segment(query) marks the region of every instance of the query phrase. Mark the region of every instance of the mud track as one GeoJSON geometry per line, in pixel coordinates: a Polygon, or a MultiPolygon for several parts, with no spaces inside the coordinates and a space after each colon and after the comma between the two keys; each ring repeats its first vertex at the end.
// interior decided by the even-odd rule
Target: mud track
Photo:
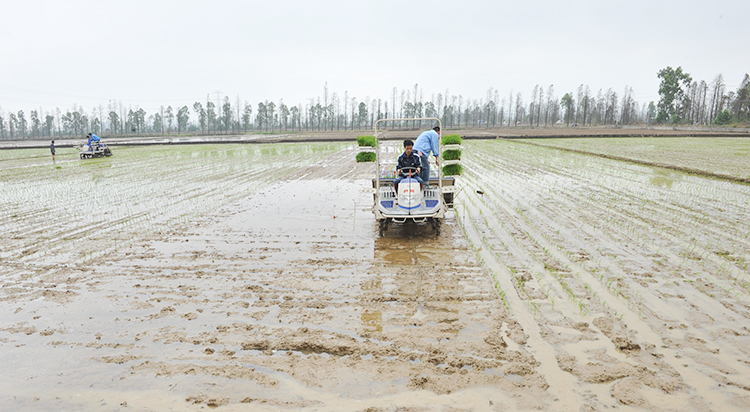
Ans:
{"type": "MultiPolygon", "coordinates": [[[[109,176],[100,171],[119,167],[115,157],[98,162],[97,179],[119,185],[120,194],[98,205],[115,211],[95,228],[83,229],[56,219],[59,192],[50,203],[23,206],[24,185],[11,191],[18,204],[8,205],[3,218],[12,237],[2,239],[0,355],[0,410],[330,410],[334,411],[521,410],[579,411],[620,410],[742,411],[750,407],[749,242],[746,216],[750,215],[747,186],[690,176],[665,176],[644,166],[505,141],[466,143],[465,173],[455,212],[449,213],[438,238],[428,225],[394,226],[381,238],[370,210],[372,196],[360,190],[369,185],[371,166],[354,163],[352,148],[328,148],[321,152],[285,148],[265,163],[239,166],[231,148],[222,148],[204,164],[187,155],[193,165],[148,181],[138,178],[140,171],[160,167],[146,158],[109,176]],[[136,206],[118,207],[144,195],[159,199],[136,206]],[[103,249],[87,254],[80,248],[97,241],[103,249]],[[131,172],[135,183],[115,182],[131,172]]],[[[31,184],[42,194],[42,182],[31,184]]]]}

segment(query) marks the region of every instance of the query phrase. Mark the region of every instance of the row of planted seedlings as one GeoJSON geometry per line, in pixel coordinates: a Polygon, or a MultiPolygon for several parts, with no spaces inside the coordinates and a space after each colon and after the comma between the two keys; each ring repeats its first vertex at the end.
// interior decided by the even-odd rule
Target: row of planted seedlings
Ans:
{"type": "MultiPolygon", "coordinates": [[[[577,250],[582,250],[593,258],[594,262],[584,262],[583,269],[589,271],[598,276],[599,283],[607,286],[610,293],[625,301],[631,309],[636,309],[632,297],[638,297],[638,293],[628,293],[628,283],[624,283],[624,273],[612,267],[597,267],[601,260],[599,247],[594,250],[586,238],[602,239],[601,226],[601,220],[595,220],[590,227],[600,226],[595,233],[587,233],[585,225],[574,225],[575,234],[561,222],[588,222],[589,212],[580,215],[579,211],[591,209],[574,205],[580,201],[588,201],[592,199],[592,194],[610,193],[622,200],[620,192],[608,190],[611,188],[586,184],[587,190],[559,191],[554,198],[547,199],[544,205],[539,205],[528,209],[527,213],[530,223],[539,225],[538,232],[552,244],[574,243],[561,249],[572,263],[578,258],[575,254],[577,250]],[[571,196],[571,192],[581,194],[581,199],[571,196]],[[546,215],[540,212],[547,208],[546,215]]],[[[555,168],[555,173],[566,175],[571,179],[576,179],[576,173],[569,168],[558,164],[555,168]]],[[[608,203],[605,196],[601,196],[594,201],[604,204],[608,203]]],[[[621,244],[614,239],[611,244],[621,244]]],[[[541,189],[542,185],[536,185],[537,190],[541,189]]]]}
{"type": "Polygon", "coordinates": [[[35,219],[38,224],[49,226],[50,237],[27,240],[38,244],[47,252],[63,252],[67,249],[81,250],[88,244],[96,244],[95,250],[84,254],[84,260],[99,256],[116,247],[119,239],[131,240],[153,231],[175,219],[203,213],[246,194],[255,186],[279,175],[279,170],[289,170],[289,165],[302,165],[313,162],[327,153],[339,149],[341,145],[316,150],[320,156],[310,156],[311,150],[304,146],[247,151],[236,161],[226,156],[168,156],[172,153],[191,149],[185,146],[172,148],[163,156],[154,156],[152,150],[123,163],[113,159],[98,159],[111,162],[108,175],[96,177],[97,182],[86,185],[88,176],[81,173],[69,173],[65,179],[48,179],[49,190],[29,190],[21,201],[25,205],[32,204],[29,198],[35,196],[36,204],[45,204],[53,218],[35,219]],[[58,247],[48,243],[51,239],[56,240],[58,247]],[[58,190],[60,187],[78,189],[58,190]],[[258,161],[244,162],[253,158],[258,161]],[[75,246],[84,242],[84,247],[75,246]]]}
{"type": "MultiPolygon", "coordinates": [[[[657,189],[656,196],[652,196],[654,203],[648,203],[644,200],[642,204],[643,208],[649,205],[658,208],[670,208],[674,213],[668,213],[674,227],[680,228],[711,221],[712,225],[704,225],[709,230],[717,230],[724,234],[731,234],[737,237],[746,239],[750,238],[750,231],[746,230],[747,226],[738,223],[742,223],[742,219],[737,219],[732,222],[715,218],[717,215],[726,214],[737,216],[742,213],[746,213],[747,206],[737,208],[737,204],[746,203],[749,186],[734,183],[702,178],[676,171],[670,171],[664,168],[664,172],[675,179],[674,186],[670,182],[670,187],[657,189]],[[656,198],[661,194],[661,199],[656,198]]],[[[651,170],[649,167],[623,164],[624,168],[632,171],[633,180],[642,181],[644,171],[658,173],[658,169],[651,170]]],[[[691,158],[675,157],[674,153],[668,162],[693,168],[698,168],[691,158]]],[[[612,144],[613,148],[624,150],[628,148],[618,144],[612,144]]],[[[564,145],[569,142],[553,142],[548,144],[553,146],[564,145]]],[[[667,223],[670,219],[660,219],[657,224],[667,223]]],[[[598,150],[599,139],[587,139],[587,141],[596,141],[598,150]]],[[[654,194],[653,187],[647,194],[654,194]]],[[[614,143],[626,139],[616,139],[614,143]]],[[[730,164],[734,159],[726,159],[730,164]]],[[[663,158],[659,157],[660,162],[664,162],[663,158]]],[[[591,158],[592,163],[597,159],[591,158]]],[[[644,183],[644,187],[650,186],[644,183]]],[[[598,160],[602,162],[607,160],[598,160]]]]}
{"type": "Polygon", "coordinates": [[[667,138],[655,137],[619,137],[617,138],[581,138],[537,140],[535,144],[594,153],[601,155],[632,159],[636,161],[658,164],[668,164],[673,166],[704,171],[708,173],[732,176],[740,178],[750,178],[750,173],[746,166],[750,159],[750,140],[733,138],[705,138],[671,137],[667,138]]]}
{"type": "MultiPolygon", "coordinates": [[[[747,272],[748,242],[737,230],[746,234],[748,228],[745,222],[737,221],[737,213],[748,214],[747,207],[741,207],[742,201],[731,201],[742,197],[743,192],[748,192],[748,188],[744,185],[701,178],[692,177],[675,189],[666,189],[643,182],[636,193],[632,192],[633,180],[638,178],[638,170],[622,175],[624,168],[617,168],[615,173],[594,175],[591,179],[604,186],[620,185],[615,192],[627,194],[613,201],[609,198],[603,220],[619,226],[626,224],[626,231],[632,235],[642,235],[645,230],[649,244],[654,244],[654,234],[682,248],[686,257],[697,256],[702,266],[711,260],[722,272],[726,271],[734,279],[746,283],[747,272]],[[723,187],[723,196],[701,196],[707,187],[717,187],[723,187]],[[721,202],[721,210],[716,210],[717,197],[728,200],[721,202]],[[717,252],[718,247],[732,252],[717,252]],[[616,210],[623,214],[615,215],[616,210]]],[[[707,268],[706,272],[714,274],[718,268],[707,268]]],[[[589,170],[581,170],[580,175],[590,175],[589,170]]],[[[643,169],[632,165],[628,169],[643,169]]],[[[587,196],[584,201],[592,200],[587,196]]]]}
{"type": "MultiPolygon", "coordinates": [[[[466,195],[470,203],[474,204],[476,199],[479,214],[483,216],[489,231],[490,236],[497,239],[505,248],[512,252],[503,256],[494,251],[497,260],[503,262],[508,267],[521,294],[526,295],[525,287],[526,281],[520,271],[532,274],[536,279],[540,289],[554,306],[554,296],[550,293],[553,289],[560,298],[572,298],[576,295],[559,273],[553,271],[547,263],[539,259],[536,253],[542,252],[542,248],[535,244],[523,244],[523,240],[517,236],[525,232],[523,225],[519,226],[517,216],[518,208],[511,205],[501,206],[485,196],[484,185],[480,187],[476,177],[470,174],[468,178],[476,190],[466,190],[466,195]],[[540,274],[544,272],[550,272],[559,282],[547,282],[540,274]],[[500,217],[496,214],[505,212],[504,216],[500,217]],[[518,261],[515,265],[507,259],[518,261]],[[478,206],[483,205],[485,212],[478,206]]],[[[504,186],[507,179],[499,179],[497,184],[492,184],[488,192],[499,190],[503,193],[498,198],[508,199],[508,193],[517,192],[514,187],[504,186]]],[[[472,159],[478,158],[481,164],[471,165],[475,173],[482,173],[483,165],[491,164],[502,168],[505,163],[489,162],[481,162],[485,155],[479,151],[472,159]]],[[[484,237],[488,247],[493,248],[491,239],[484,237]]],[[[511,175],[514,172],[510,168],[500,173],[511,175]]],[[[535,302],[529,302],[529,306],[536,310],[535,302]]],[[[495,183],[495,181],[482,179],[483,183],[495,183]]]]}
{"type": "MultiPolygon", "coordinates": [[[[506,224],[500,223],[496,210],[490,209],[485,203],[485,199],[478,197],[474,191],[466,191],[466,201],[463,202],[464,210],[468,209],[471,218],[460,223],[464,225],[471,224],[480,238],[477,245],[469,241],[476,250],[484,249],[489,252],[497,263],[507,269],[507,273],[492,273],[494,284],[507,308],[512,311],[508,297],[508,291],[501,286],[499,276],[510,276],[513,280],[513,287],[518,298],[524,301],[531,312],[536,315],[539,311],[538,305],[527,292],[526,279],[518,272],[519,266],[522,272],[534,272],[533,263],[522,259],[525,254],[518,248],[517,239],[512,236],[508,237],[509,231],[505,230],[506,224]],[[484,229],[480,227],[480,223],[484,224],[484,229]]],[[[550,296],[550,287],[545,287],[544,282],[535,274],[538,284],[554,307],[554,297],[550,296]]],[[[471,238],[464,227],[464,231],[470,240],[471,238]]]]}
{"type": "MultiPolygon", "coordinates": [[[[629,293],[634,293],[636,299],[641,291],[646,291],[642,293],[648,297],[649,297],[649,303],[656,303],[648,307],[653,312],[659,313],[660,309],[662,313],[668,313],[669,309],[668,303],[661,301],[657,296],[653,296],[654,290],[639,287],[636,283],[635,290],[629,293]]],[[[639,322],[638,318],[634,317],[635,313],[631,310],[629,312],[620,306],[619,309],[615,304],[615,314],[621,313],[621,316],[625,315],[628,317],[627,321],[629,326],[632,325],[636,325],[643,322],[639,322]]],[[[605,267],[605,271],[610,272],[616,272],[611,274],[616,276],[609,276],[608,281],[612,279],[623,278],[627,279],[627,277],[617,275],[625,275],[621,273],[617,273],[617,268],[612,268],[615,270],[605,267]]],[[[711,338],[700,330],[696,330],[690,327],[689,332],[695,336],[704,337],[708,342],[711,338]]],[[[612,191],[613,198],[615,198],[619,201],[628,201],[628,196],[620,196],[621,192],[616,191],[612,191]]],[[[574,213],[568,214],[561,213],[560,218],[564,221],[568,219],[577,219],[574,213]]],[[[587,209],[585,207],[574,207],[576,206],[567,208],[559,207],[559,212],[575,209],[579,211],[587,209]]],[[[601,235],[601,231],[597,232],[596,231],[586,240],[592,240],[590,239],[598,240],[601,235]]],[[[602,201],[600,206],[605,209],[607,208],[606,196],[602,196],[602,201]]],[[[592,290],[589,292],[593,294],[597,297],[603,295],[598,291],[592,290]]],[[[732,316],[728,308],[722,315],[732,316]]],[[[700,306],[702,301],[699,299],[694,302],[700,306]]],[[[580,195],[585,199],[586,199],[585,193],[577,193],[580,195]]],[[[591,271],[594,276],[597,274],[589,268],[584,269],[591,271]]],[[[642,316],[639,305],[638,316],[642,316]]],[[[615,294],[616,292],[610,290],[608,294],[615,294]]],[[[535,216],[531,221],[536,221],[538,216],[535,216]]],[[[600,225],[600,227],[604,226],[605,228],[609,225],[605,224],[600,225]]],[[[589,282],[594,286],[596,282],[589,282]]],[[[709,304],[709,308],[716,305],[709,304]]],[[[689,298],[694,295],[687,294],[689,298]]],[[[712,314],[712,317],[714,312],[706,312],[712,314]]],[[[637,330],[637,326],[632,326],[637,330]]],[[[560,202],[561,206],[564,202],[560,202]]],[[[596,241],[593,245],[597,245],[596,241]]],[[[612,304],[617,303],[613,301],[612,304]]],[[[584,212],[582,215],[586,215],[584,212]]],[[[575,205],[574,201],[573,205],[575,205]]]]}
{"type": "MultiPolygon", "coordinates": [[[[535,249],[543,250],[545,255],[560,263],[566,271],[577,277],[581,269],[571,265],[572,261],[570,256],[565,257],[571,252],[565,249],[557,247],[559,240],[547,235],[561,229],[553,230],[537,227],[538,218],[530,219],[527,212],[534,211],[537,205],[533,196],[523,204],[521,193],[536,192],[539,187],[527,187],[528,183],[527,178],[522,182],[518,179],[517,174],[507,171],[506,179],[494,179],[493,172],[485,167],[486,175],[477,178],[476,184],[481,180],[487,191],[480,198],[485,199],[490,196],[500,203],[492,203],[492,208],[502,207],[512,215],[515,222],[522,224],[521,233],[525,233],[536,245],[535,249]],[[495,191],[501,187],[506,186],[501,195],[495,191]]],[[[584,310],[585,301],[574,292],[568,282],[573,279],[564,278],[557,269],[540,260],[546,272],[553,276],[560,285],[568,299],[574,299],[580,310],[584,310]]],[[[487,162],[480,162],[475,166],[480,169],[488,165],[495,165],[507,160],[514,161],[511,157],[503,158],[508,154],[500,154],[499,158],[503,161],[487,162]]],[[[580,279],[580,286],[596,297],[598,288],[589,286],[584,279],[580,279]]],[[[543,216],[539,218],[553,221],[556,217],[553,215],[548,217],[543,216]]],[[[606,307],[606,301],[599,301],[606,307]]],[[[481,154],[481,152],[479,157],[489,157],[481,154]]],[[[536,256],[532,251],[531,256],[536,256]]]]}
{"type": "MultiPolygon", "coordinates": [[[[596,191],[602,193],[610,192],[617,200],[603,196],[599,199],[592,201],[591,197],[584,194],[576,201],[592,203],[587,207],[579,207],[574,210],[586,210],[590,211],[583,218],[600,209],[601,214],[593,224],[599,224],[599,231],[606,222],[616,227],[626,225],[627,227],[623,234],[632,236],[646,234],[648,238],[653,238],[655,231],[661,233],[657,236],[663,239],[670,239],[671,244],[682,244],[680,240],[652,226],[647,225],[640,221],[645,216],[637,216],[621,215],[616,211],[624,205],[637,203],[639,196],[644,195],[643,191],[632,192],[632,176],[618,176],[622,168],[618,168],[613,177],[612,171],[606,174],[602,173],[597,173],[604,176],[600,182],[603,187],[596,191]],[[615,190],[606,190],[609,186],[623,182],[623,187],[615,190]]],[[[591,173],[587,170],[581,170],[580,175],[591,173]]],[[[612,284],[611,279],[607,281],[608,285],[612,284]]],[[[617,271],[617,266],[611,269],[617,271]]],[[[653,239],[651,240],[648,244],[653,243],[653,239]]]]}
{"type": "MultiPolygon", "coordinates": [[[[653,257],[655,251],[678,270],[679,276],[677,280],[671,279],[669,274],[661,270],[654,261],[652,269],[656,275],[651,281],[657,281],[658,287],[641,285],[633,277],[638,276],[638,272],[632,273],[628,272],[626,266],[621,266],[629,260],[603,258],[604,262],[595,262],[612,274],[606,281],[608,289],[621,287],[639,301],[638,312],[639,317],[646,320],[658,329],[662,322],[659,318],[648,316],[656,313],[666,314],[675,309],[674,304],[665,301],[661,293],[683,293],[694,310],[701,310],[708,315],[730,319],[741,313],[735,312],[735,305],[719,306],[714,303],[717,298],[723,302],[731,295],[731,286],[722,285],[724,279],[714,277],[715,267],[706,267],[704,259],[694,262],[705,268],[696,272],[691,266],[691,262],[674,254],[674,245],[681,245],[681,241],[673,236],[639,221],[638,216],[631,216],[617,213],[610,219],[606,218],[613,213],[614,203],[608,208],[608,202],[598,202],[602,204],[590,205],[591,209],[584,207],[575,210],[593,210],[600,214],[602,222],[599,226],[599,231],[591,234],[591,238],[600,239],[603,233],[612,232],[618,233],[626,238],[614,238],[620,242],[610,242],[621,250],[636,248],[630,252],[635,255],[653,257]],[[667,246],[652,245],[654,237],[669,240],[667,246]],[[716,290],[703,290],[703,285],[710,285],[724,289],[726,295],[722,295],[716,290]],[[691,285],[688,289],[683,288],[676,292],[670,292],[674,286],[679,287],[680,281],[691,285]],[[628,223],[631,219],[642,226],[636,230],[628,223]],[[627,283],[622,286],[612,285],[613,279],[627,283]],[[621,229],[609,231],[609,227],[621,229]],[[706,295],[708,299],[700,295],[706,295]]],[[[708,340],[712,338],[703,330],[688,326],[689,334],[708,340]]],[[[632,180],[616,179],[628,187],[632,187],[632,180]]],[[[746,305],[746,296],[738,296],[734,294],[735,299],[742,301],[746,305]]],[[[632,194],[634,198],[638,197],[638,190],[633,187],[632,194]]],[[[630,199],[626,196],[616,202],[626,202],[630,199]]],[[[612,182],[610,178],[602,181],[612,182]]]]}
{"type": "MultiPolygon", "coordinates": [[[[733,262],[721,257],[716,256],[691,241],[683,240],[683,236],[668,229],[663,229],[650,223],[641,216],[621,211],[616,208],[603,206],[598,202],[590,202],[588,208],[593,214],[597,212],[600,232],[609,230],[628,237],[631,241],[649,248],[654,252],[648,254],[653,264],[655,273],[663,273],[657,268],[661,261],[677,262],[680,269],[679,279],[695,285],[702,285],[701,279],[709,279],[711,285],[720,288],[728,295],[740,300],[747,300],[745,295],[750,289],[748,284],[747,273],[733,266],[733,262]],[[659,257],[658,261],[653,255],[659,257]],[[741,293],[744,288],[745,293],[741,293]]],[[[711,291],[699,288],[703,294],[711,295],[711,291]]],[[[695,239],[695,235],[689,237],[686,239],[695,239]]],[[[659,280],[667,281],[666,277],[659,280]]]]}
{"type": "MultiPolygon", "coordinates": [[[[701,221],[706,219],[698,216],[699,212],[693,213],[692,207],[688,207],[684,208],[680,205],[674,208],[675,213],[671,215],[673,220],[682,219],[683,224],[676,225],[678,229],[682,227],[691,227],[690,223],[701,221]]],[[[651,205],[658,210],[664,207],[670,207],[670,205],[656,199],[652,202],[645,199],[635,199],[629,198],[622,201],[614,203],[613,206],[618,207],[623,207],[634,206],[640,210],[651,205]]],[[[581,179],[586,179],[580,174],[591,174],[590,170],[582,169],[579,175],[581,179]]],[[[611,184],[607,185],[602,185],[602,190],[609,191],[613,189],[611,184]]],[[[688,195],[681,197],[685,199],[694,199],[695,195],[687,194],[688,195]]],[[[663,224],[666,219],[659,219],[659,221],[655,221],[654,224],[663,224]]],[[[668,197],[674,197],[674,195],[682,195],[682,193],[669,193],[668,197]]],[[[628,189],[619,188],[616,190],[626,193],[628,189]]],[[[707,226],[707,230],[716,230],[711,226],[707,226]]],[[[653,189],[645,192],[644,195],[652,193],[653,189]]],[[[596,195],[601,191],[594,191],[591,195],[596,195]]],[[[602,174],[594,175],[594,180],[598,175],[600,179],[602,174]]],[[[609,179],[610,174],[603,177],[609,179]]],[[[727,233],[722,228],[721,233],[727,233]]],[[[614,178],[619,178],[616,174],[614,178]]],[[[616,169],[620,171],[623,169],[616,169]]]]}
{"type": "Polygon", "coordinates": [[[172,174],[170,179],[163,182],[169,187],[179,187],[179,192],[174,194],[168,203],[147,215],[142,228],[144,234],[155,230],[154,223],[159,227],[167,227],[174,223],[189,220],[191,216],[197,216],[214,210],[218,207],[253,192],[271,182],[293,172],[291,165],[301,167],[316,160],[331,149],[339,149],[337,145],[322,151],[312,150],[301,145],[297,147],[281,145],[286,147],[267,148],[255,146],[256,150],[250,151],[244,148],[212,150],[190,158],[201,160],[189,173],[197,178],[180,182],[183,173],[172,174]],[[239,157],[241,161],[235,162],[233,157],[239,157]],[[316,152],[320,152],[319,156],[310,156],[316,152]],[[234,156],[234,152],[239,152],[239,156],[234,156]],[[251,161],[256,156],[258,161],[251,161]]]}
{"type": "MultiPolygon", "coordinates": [[[[475,200],[484,208],[484,213],[480,207],[480,214],[485,214],[484,219],[491,235],[497,239],[508,238],[500,243],[511,251],[505,258],[493,250],[498,260],[503,262],[510,270],[517,285],[518,292],[528,298],[528,294],[525,289],[526,281],[515,267],[521,268],[535,278],[540,290],[557,310],[565,310],[555,304],[555,295],[563,300],[573,301],[578,307],[580,313],[586,312],[583,306],[584,300],[573,290],[576,286],[574,279],[566,277],[555,266],[548,263],[548,259],[557,260],[549,256],[549,249],[540,243],[532,233],[523,217],[523,210],[503,202],[507,197],[495,192],[498,186],[494,185],[495,181],[490,177],[480,174],[476,176],[467,177],[474,190],[467,190],[466,195],[472,203],[475,200]],[[544,273],[549,274],[554,281],[548,281],[544,273]],[[484,185],[480,189],[479,182],[480,178],[484,185]],[[515,265],[511,261],[519,261],[515,265]],[[524,238],[529,240],[524,243],[524,238]]],[[[538,305],[530,300],[529,305],[536,313],[538,305]]],[[[489,248],[494,249],[489,238],[486,243],[489,248]]]]}

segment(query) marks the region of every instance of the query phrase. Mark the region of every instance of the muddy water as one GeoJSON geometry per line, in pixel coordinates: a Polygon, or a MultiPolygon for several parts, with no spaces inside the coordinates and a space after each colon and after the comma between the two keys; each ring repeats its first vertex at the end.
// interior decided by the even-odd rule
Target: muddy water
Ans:
{"type": "Polygon", "coordinates": [[[741,411],[750,408],[750,301],[748,283],[750,194],[746,186],[509,142],[468,143],[457,211],[449,213],[438,238],[429,226],[395,225],[381,238],[371,212],[370,167],[354,163],[352,149],[288,147],[242,154],[247,148],[189,149],[179,153],[123,156],[83,165],[98,186],[114,188],[86,201],[110,214],[97,215],[97,230],[81,230],[56,203],[71,202],[70,182],[85,181],[76,170],[52,187],[46,181],[65,177],[55,169],[30,183],[7,177],[15,203],[5,203],[1,223],[10,235],[2,238],[0,285],[0,410],[328,410],[337,411],[434,410],[620,410],[741,411]],[[99,253],[81,254],[81,246],[92,243],[104,245],[99,253]],[[161,179],[144,179],[142,170],[158,170],[161,179]]]}
{"type": "Polygon", "coordinates": [[[746,410],[750,407],[748,355],[748,261],[750,246],[746,216],[750,211],[750,192],[746,185],[576,154],[504,142],[473,144],[465,162],[472,173],[466,174],[463,202],[458,212],[467,229],[467,235],[494,274],[512,313],[529,336],[526,346],[540,362],[539,370],[550,382],[550,394],[564,393],[563,400],[589,408],[628,406],[648,410],[746,410]],[[529,311],[535,314],[532,321],[525,315],[529,311]],[[570,375],[577,378],[571,389],[570,375]]]}
{"type": "Polygon", "coordinates": [[[368,167],[354,164],[352,151],[343,151],[281,180],[273,181],[249,195],[189,219],[139,241],[112,250],[106,257],[91,259],[85,267],[61,268],[43,279],[28,278],[23,299],[6,296],[1,304],[3,313],[0,400],[3,410],[186,410],[217,407],[228,410],[366,410],[469,408],[479,410],[535,409],[556,402],[546,393],[547,381],[535,371],[536,361],[522,346],[523,339],[498,296],[487,273],[465,239],[454,215],[450,213],[439,238],[428,225],[395,225],[381,238],[370,210],[372,196],[360,190],[368,185],[368,167]]]}

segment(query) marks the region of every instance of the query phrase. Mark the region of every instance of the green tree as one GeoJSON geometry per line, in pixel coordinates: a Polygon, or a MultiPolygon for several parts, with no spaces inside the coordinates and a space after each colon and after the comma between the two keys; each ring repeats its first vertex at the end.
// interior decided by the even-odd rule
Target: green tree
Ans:
{"type": "Polygon", "coordinates": [[[17,116],[17,126],[18,130],[21,135],[22,138],[26,138],[27,128],[27,123],[23,110],[19,110],[17,116]]]}
{"type": "Polygon", "coordinates": [[[41,123],[40,119],[36,110],[32,110],[30,113],[30,117],[32,128],[32,136],[39,137],[40,137],[41,133],[41,123]]]}
{"type": "Polygon", "coordinates": [[[217,116],[215,110],[215,105],[212,101],[208,100],[206,106],[207,120],[207,124],[209,127],[209,130],[212,126],[215,133],[216,130],[216,120],[217,116]]]}
{"type": "Polygon", "coordinates": [[[196,101],[193,105],[193,110],[195,111],[198,116],[199,125],[200,125],[202,134],[205,133],[205,129],[207,120],[207,115],[206,110],[205,110],[200,102],[196,101]]]}
{"type": "Polygon", "coordinates": [[[267,126],[270,126],[272,131],[273,131],[276,125],[276,106],[274,102],[268,102],[266,105],[266,122],[267,126]]]}
{"type": "Polygon", "coordinates": [[[681,67],[674,69],[669,66],[664,69],[660,70],[657,74],[661,81],[659,88],[660,99],[657,106],[658,111],[656,121],[660,123],[666,122],[677,123],[684,118],[684,111],[687,102],[686,89],[689,88],[693,78],[687,73],[683,71],[681,67]]]}
{"type": "Polygon", "coordinates": [[[184,106],[178,110],[177,116],[178,134],[187,129],[189,118],[189,108],[186,106],[184,106]]]}
{"type": "Polygon", "coordinates": [[[290,109],[291,122],[291,126],[294,130],[295,126],[299,129],[301,127],[300,122],[300,109],[296,106],[292,106],[290,109]]]}
{"type": "Polygon", "coordinates": [[[750,120],[750,75],[746,74],[737,91],[734,106],[735,116],[738,122],[742,122],[750,120]]]}
{"type": "Polygon", "coordinates": [[[656,114],[656,106],[653,101],[650,101],[647,110],[647,123],[650,124],[655,120],[656,114]]]}
{"type": "Polygon", "coordinates": [[[45,117],[44,127],[44,131],[46,135],[51,136],[53,135],[54,129],[54,116],[47,114],[45,117]]]}
{"type": "Polygon", "coordinates": [[[167,107],[165,115],[165,119],[167,120],[168,127],[167,131],[170,132],[172,131],[172,127],[175,118],[173,109],[171,105],[167,107]]]}
{"type": "Polygon", "coordinates": [[[575,105],[574,100],[570,93],[566,93],[562,98],[560,104],[564,111],[564,117],[566,122],[566,126],[569,126],[571,121],[574,119],[574,109],[575,105]]]}
{"type": "Polygon", "coordinates": [[[224,129],[225,133],[228,133],[230,126],[232,118],[232,110],[230,101],[228,97],[229,96],[225,96],[224,101],[222,108],[222,120],[224,124],[224,129]]]}
{"type": "Polygon", "coordinates": [[[360,102],[358,108],[358,127],[360,127],[360,129],[363,123],[366,125],[368,114],[367,106],[364,102],[360,102]]]}
{"type": "Polygon", "coordinates": [[[728,109],[724,109],[726,110],[721,111],[716,117],[713,123],[717,125],[726,125],[731,123],[732,121],[732,116],[728,109]]]}
{"type": "Polygon", "coordinates": [[[283,125],[285,131],[287,131],[289,116],[290,118],[290,111],[288,107],[283,103],[282,99],[279,104],[279,111],[280,117],[281,123],[280,121],[280,126],[283,125]]]}
{"type": "Polygon", "coordinates": [[[134,115],[135,123],[137,131],[139,134],[144,131],[146,123],[146,113],[144,109],[140,108],[134,113],[134,115]]]}
{"type": "Polygon", "coordinates": [[[153,117],[153,122],[152,126],[154,133],[158,133],[162,132],[162,119],[161,114],[157,112],[153,117]]]}
{"type": "Polygon", "coordinates": [[[111,129],[113,134],[117,134],[118,130],[122,130],[120,123],[119,115],[114,111],[110,111],[109,116],[109,120],[111,129]]]}
{"type": "Polygon", "coordinates": [[[17,128],[18,121],[15,114],[11,112],[10,112],[8,116],[8,123],[9,127],[10,139],[13,139],[14,137],[15,132],[17,128]]]}
{"type": "Polygon", "coordinates": [[[245,103],[245,104],[242,118],[245,132],[247,132],[248,128],[252,126],[252,106],[246,102],[245,103]]]}
{"type": "Polygon", "coordinates": [[[258,127],[262,132],[265,125],[267,131],[266,118],[266,106],[263,102],[259,102],[257,106],[256,122],[255,122],[257,127],[258,127]]]}

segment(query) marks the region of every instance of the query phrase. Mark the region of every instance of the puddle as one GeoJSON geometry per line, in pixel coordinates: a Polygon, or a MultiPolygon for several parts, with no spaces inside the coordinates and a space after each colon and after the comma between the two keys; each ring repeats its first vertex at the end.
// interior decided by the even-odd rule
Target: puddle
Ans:
{"type": "Polygon", "coordinates": [[[6,368],[0,383],[16,397],[0,399],[11,410],[88,410],[100,408],[165,409],[235,408],[243,402],[257,407],[339,411],[398,408],[435,408],[551,410],[622,407],[619,400],[636,393],[642,410],[690,400],[725,406],[727,397],[743,403],[741,386],[750,369],[741,345],[746,336],[745,291],[734,279],[745,279],[741,268],[728,272],[747,252],[747,242],[730,231],[745,229],[746,192],[695,186],[698,181],[617,169],[614,175],[599,175],[606,167],[581,162],[573,175],[561,159],[547,158],[533,166],[513,163],[529,157],[492,153],[499,161],[469,163],[476,172],[493,167],[482,179],[482,196],[469,186],[460,226],[455,212],[449,212],[439,238],[428,226],[396,225],[380,238],[371,210],[372,195],[361,192],[369,168],[353,162],[353,151],[320,146],[301,148],[283,146],[258,148],[240,147],[157,149],[151,159],[125,153],[82,177],[60,168],[62,185],[48,187],[49,174],[24,184],[40,201],[35,206],[19,182],[10,182],[7,193],[27,209],[8,210],[1,258],[14,260],[3,268],[0,307],[6,317],[0,332],[0,361],[6,368]],[[95,216],[90,227],[77,226],[83,215],[61,209],[79,202],[70,187],[94,180],[118,189],[89,200],[108,214],[95,216]],[[705,224],[690,240],[691,246],[712,243],[711,254],[686,251],[673,232],[690,225],[705,224]],[[660,204],[678,226],[651,224],[660,204]],[[633,180],[640,181],[638,200],[648,200],[648,208],[629,197],[633,180]],[[146,169],[165,174],[163,180],[143,178],[146,169]],[[656,229],[647,240],[640,235],[647,224],[656,229]],[[474,245],[487,253],[478,255],[463,233],[469,233],[474,245]],[[627,197],[606,207],[600,200],[627,197]],[[683,213],[668,213],[680,201],[683,213]],[[697,216],[706,203],[709,218],[697,216]],[[720,376],[722,391],[705,391],[716,386],[720,376]],[[716,230],[713,222],[733,221],[716,230]],[[480,259],[497,259],[495,265],[485,265],[480,259]],[[525,268],[522,275],[506,268],[525,268]],[[498,285],[510,302],[505,306],[498,285]]]}

